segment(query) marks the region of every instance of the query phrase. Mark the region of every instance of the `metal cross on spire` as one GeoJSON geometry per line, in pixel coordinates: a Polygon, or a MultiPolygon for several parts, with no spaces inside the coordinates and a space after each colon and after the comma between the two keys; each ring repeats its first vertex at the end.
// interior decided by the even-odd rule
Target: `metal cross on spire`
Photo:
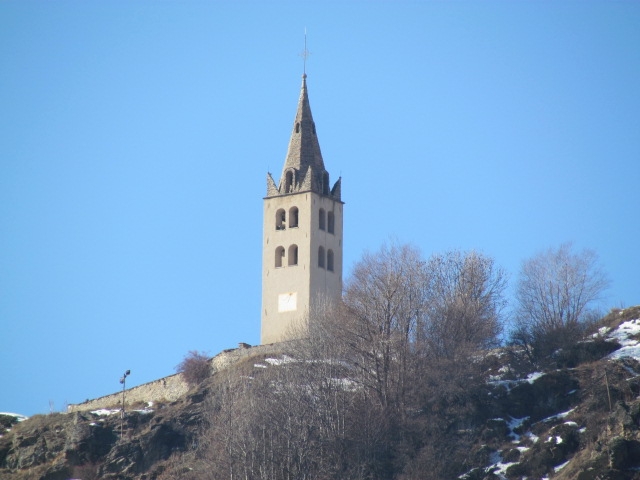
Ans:
{"type": "Polygon", "coordinates": [[[311,53],[307,48],[307,32],[305,27],[304,42],[304,49],[301,53],[300,56],[302,56],[303,60],[303,73],[306,77],[306,63],[307,59],[311,54],[311,53]]]}

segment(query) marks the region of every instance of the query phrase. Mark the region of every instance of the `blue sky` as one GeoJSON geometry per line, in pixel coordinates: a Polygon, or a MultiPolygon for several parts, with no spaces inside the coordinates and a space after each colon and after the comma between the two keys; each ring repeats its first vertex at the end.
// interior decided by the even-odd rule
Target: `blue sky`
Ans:
{"type": "Polygon", "coordinates": [[[537,2],[402,2],[187,2],[169,1],[58,2],[0,1],[0,410],[31,415],[119,390],[121,373],[131,368],[130,386],[171,374],[189,349],[216,353],[240,342],[259,343],[262,207],[267,170],[280,175],[299,95],[305,27],[308,33],[308,91],[325,163],[333,179],[342,176],[345,205],[345,276],[365,250],[376,250],[389,239],[416,244],[426,256],[453,249],[475,249],[493,257],[515,280],[521,262],[542,250],[568,241],[596,251],[613,282],[602,309],[640,304],[640,223],[640,2],[537,2]]]}

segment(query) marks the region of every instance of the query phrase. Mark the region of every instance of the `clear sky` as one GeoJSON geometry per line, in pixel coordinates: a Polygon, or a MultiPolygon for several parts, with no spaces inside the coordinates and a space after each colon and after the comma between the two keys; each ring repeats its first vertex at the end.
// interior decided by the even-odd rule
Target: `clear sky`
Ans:
{"type": "Polygon", "coordinates": [[[640,305],[640,1],[508,1],[465,2],[393,1],[324,2],[120,1],[0,1],[0,410],[33,415],[119,390],[121,373],[130,368],[129,387],[170,374],[190,349],[214,354],[243,342],[259,344],[261,280],[262,199],[266,193],[266,171],[280,177],[300,90],[305,26],[311,53],[307,63],[309,96],[325,163],[333,180],[343,176],[345,277],[365,250],[376,250],[389,239],[416,244],[426,256],[454,249],[475,249],[493,257],[515,280],[521,262],[542,250],[572,240],[578,248],[594,248],[613,281],[602,308],[640,305]]]}

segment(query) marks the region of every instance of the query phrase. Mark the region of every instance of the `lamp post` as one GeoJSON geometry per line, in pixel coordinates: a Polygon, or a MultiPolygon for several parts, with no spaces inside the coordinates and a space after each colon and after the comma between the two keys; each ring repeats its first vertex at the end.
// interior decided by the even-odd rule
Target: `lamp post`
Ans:
{"type": "Polygon", "coordinates": [[[123,385],[122,396],[121,422],[121,438],[122,440],[123,429],[123,425],[125,410],[125,395],[126,381],[126,377],[130,375],[130,370],[127,370],[120,379],[120,383],[123,385]]]}

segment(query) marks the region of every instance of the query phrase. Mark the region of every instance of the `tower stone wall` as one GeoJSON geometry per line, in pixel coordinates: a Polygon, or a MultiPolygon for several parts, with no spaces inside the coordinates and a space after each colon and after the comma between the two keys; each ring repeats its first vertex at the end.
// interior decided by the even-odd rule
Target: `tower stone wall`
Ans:
{"type": "Polygon", "coordinates": [[[340,298],[342,290],[343,238],[343,203],[341,199],[341,182],[339,178],[331,188],[329,172],[325,168],[309,103],[305,75],[286,157],[279,183],[275,182],[271,174],[267,174],[267,195],[264,199],[263,220],[263,247],[261,344],[267,344],[286,340],[295,335],[303,335],[309,318],[313,318],[314,309],[323,299],[336,300],[340,298]]]}

